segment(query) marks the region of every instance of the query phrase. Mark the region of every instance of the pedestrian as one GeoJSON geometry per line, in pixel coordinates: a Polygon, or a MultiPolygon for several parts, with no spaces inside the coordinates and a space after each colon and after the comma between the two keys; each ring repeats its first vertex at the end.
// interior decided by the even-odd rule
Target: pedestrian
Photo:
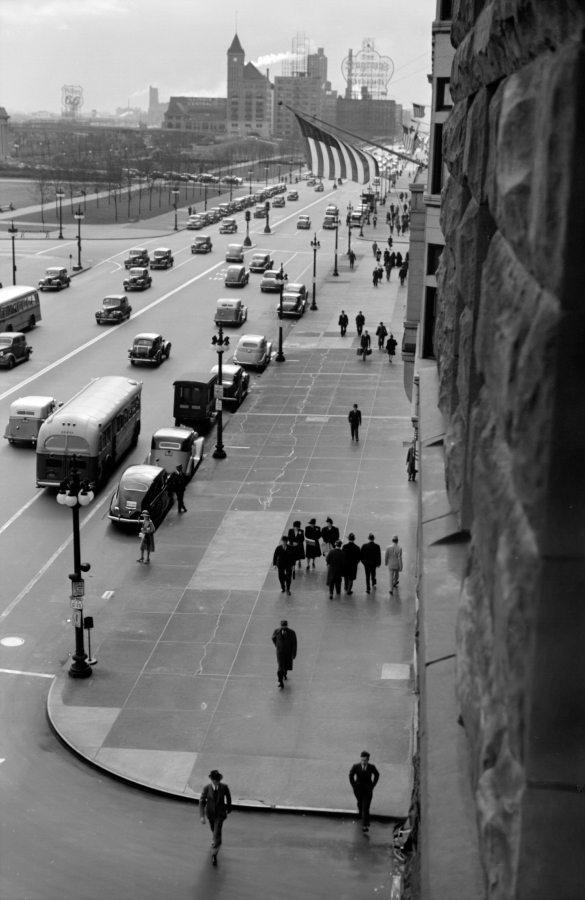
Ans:
{"type": "Polygon", "coordinates": [[[391,220],[391,213],[389,209],[386,214],[386,224],[389,224],[391,220]]]}
{"type": "Polygon", "coordinates": [[[388,260],[386,264],[385,263],[386,279],[388,281],[390,281],[392,267],[391,267],[389,259],[388,260]]]}
{"type": "Polygon", "coordinates": [[[392,268],[396,266],[396,254],[393,250],[390,254],[389,261],[390,259],[390,264],[392,268]]]}
{"type": "Polygon", "coordinates": [[[377,270],[378,272],[378,282],[381,283],[383,279],[384,270],[383,269],[382,265],[379,265],[377,270]]]}
{"type": "Polygon", "coordinates": [[[375,588],[377,583],[376,573],[376,569],[381,566],[381,547],[376,543],[374,534],[370,533],[368,536],[368,542],[363,544],[360,550],[361,557],[361,561],[364,567],[366,579],[366,593],[370,593],[370,584],[375,588]]]}
{"type": "Polygon", "coordinates": [[[399,250],[396,254],[396,260],[395,264],[399,269],[401,267],[403,263],[403,259],[402,255],[399,250]]]}
{"type": "Polygon", "coordinates": [[[314,569],[315,567],[315,560],[322,555],[321,551],[320,542],[322,534],[321,529],[316,523],[316,519],[312,517],[305,529],[305,541],[306,547],[307,571],[310,569],[310,560],[314,569]]]}
{"type": "Polygon", "coordinates": [[[376,260],[379,265],[381,258],[381,250],[378,250],[376,256],[376,260]]]}
{"type": "Polygon", "coordinates": [[[378,269],[379,268],[375,267],[372,274],[373,286],[376,287],[378,286],[379,275],[378,274],[378,269]]]}
{"type": "Polygon", "coordinates": [[[370,755],[367,751],[363,751],[360,755],[360,763],[354,764],[350,770],[349,777],[350,783],[357,801],[357,806],[362,822],[362,832],[368,833],[370,825],[370,808],[374,789],[378,782],[380,774],[376,767],[369,762],[370,755]]]}
{"type": "Polygon", "coordinates": [[[390,212],[391,218],[393,218],[395,214],[395,207],[393,203],[391,203],[390,206],[390,212]]]}
{"type": "Polygon", "coordinates": [[[288,541],[293,553],[296,562],[298,562],[298,568],[301,569],[301,562],[305,559],[304,542],[305,537],[304,532],[301,528],[301,522],[298,520],[293,523],[293,527],[288,530],[288,541]]]}
{"type": "Polygon", "coordinates": [[[322,530],[322,539],[325,545],[325,549],[328,551],[333,549],[337,540],[339,539],[339,529],[334,525],[331,517],[326,517],[326,525],[322,530]]]}
{"type": "Polygon", "coordinates": [[[203,788],[200,798],[201,821],[204,825],[207,817],[212,832],[211,857],[213,866],[217,866],[217,857],[222,841],[222,832],[223,824],[232,810],[230,789],[227,784],[222,784],[223,776],[218,770],[214,769],[209,774],[210,782],[203,788]]]}
{"type": "Polygon", "coordinates": [[[350,271],[351,270],[353,270],[355,262],[356,256],[353,250],[351,250],[349,254],[350,271]]]}
{"type": "Polygon", "coordinates": [[[350,424],[351,434],[351,439],[357,442],[359,441],[359,429],[362,419],[360,411],[357,404],[354,404],[353,408],[348,415],[348,420],[350,424]]]}
{"type": "Polygon", "coordinates": [[[397,235],[400,236],[401,232],[401,226],[399,217],[397,215],[396,219],[395,224],[397,235]]]}
{"type": "Polygon", "coordinates": [[[154,533],[156,529],[148,511],[144,510],[141,516],[142,520],[141,529],[139,533],[139,537],[141,541],[140,546],[141,557],[136,562],[150,564],[150,554],[155,551],[154,533]],[[146,552],[146,559],[143,558],[146,552]]]}
{"type": "Polygon", "coordinates": [[[355,543],[355,535],[351,532],[348,536],[348,542],[342,547],[345,558],[344,569],[344,585],[346,593],[350,596],[353,592],[353,583],[357,576],[357,568],[361,558],[360,548],[355,543]]]}
{"type": "Polygon", "coordinates": [[[409,449],[407,453],[406,462],[408,478],[409,481],[415,481],[417,472],[416,466],[416,462],[417,456],[415,443],[413,442],[409,449]]]}
{"type": "Polygon", "coordinates": [[[390,589],[389,593],[392,594],[394,589],[399,584],[399,572],[403,570],[402,551],[398,542],[398,535],[392,537],[392,543],[386,548],[385,555],[385,565],[389,568],[390,582],[390,589]]]}
{"type": "Polygon", "coordinates": [[[378,350],[384,350],[385,342],[386,337],[388,334],[387,330],[381,321],[376,331],[376,335],[378,338],[378,350]]]}
{"type": "Polygon", "coordinates": [[[349,229],[350,225],[351,217],[349,211],[346,217],[346,225],[349,229]]]}
{"type": "Polygon", "coordinates": [[[375,213],[373,216],[373,227],[376,228],[377,222],[377,216],[375,213]]]}
{"type": "Polygon", "coordinates": [[[393,357],[394,359],[397,343],[397,342],[394,338],[391,332],[386,344],[386,348],[389,358],[389,362],[393,365],[393,357]]]}
{"type": "Polygon", "coordinates": [[[192,212],[192,207],[190,204],[188,207],[188,215],[191,216],[192,212]]]}
{"type": "Polygon", "coordinates": [[[399,273],[399,277],[401,286],[404,286],[404,284],[407,274],[407,269],[405,265],[404,265],[400,268],[399,273]]]}
{"type": "Polygon", "coordinates": [[[293,630],[288,628],[288,623],[285,619],[281,620],[280,627],[275,630],[272,635],[272,641],[276,648],[277,664],[277,673],[279,688],[284,688],[284,680],[287,680],[287,672],[293,670],[293,662],[297,654],[297,641],[296,634],[293,630]]]}
{"type": "Polygon", "coordinates": [[[387,247],[384,251],[384,266],[386,267],[389,261],[390,253],[390,251],[387,247]]]}
{"type": "Polygon", "coordinates": [[[360,339],[360,349],[363,361],[365,361],[366,357],[371,354],[371,339],[367,330],[366,330],[360,339]]]}
{"type": "Polygon", "coordinates": [[[361,336],[364,324],[365,324],[365,318],[361,310],[360,310],[355,320],[356,322],[356,327],[358,336],[361,336]]]}
{"type": "Polygon", "coordinates": [[[376,258],[378,249],[378,245],[376,241],[374,241],[372,245],[372,249],[374,258],[376,258]]]}
{"type": "Polygon", "coordinates": [[[289,545],[288,537],[283,535],[279,544],[274,551],[273,560],[273,566],[277,569],[282,593],[286,592],[290,596],[291,581],[294,575],[295,557],[293,550],[289,545]]]}
{"type": "Polygon", "coordinates": [[[391,251],[391,249],[393,244],[393,240],[392,237],[389,236],[388,241],[388,246],[391,251]]]}
{"type": "Polygon", "coordinates": [[[169,490],[175,494],[177,499],[177,503],[178,513],[187,512],[184,502],[184,496],[187,483],[187,478],[184,472],[181,463],[176,468],[175,472],[171,474],[169,481],[169,490]]]}
{"type": "Polygon", "coordinates": [[[327,571],[326,583],[329,588],[329,599],[333,600],[333,592],[335,588],[337,597],[341,592],[341,583],[344,570],[345,560],[345,555],[342,549],[342,543],[339,539],[335,541],[335,546],[328,552],[326,557],[327,571]]]}
{"type": "Polygon", "coordinates": [[[338,323],[340,327],[341,337],[345,336],[349,320],[347,315],[343,309],[339,317],[338,323]]]}

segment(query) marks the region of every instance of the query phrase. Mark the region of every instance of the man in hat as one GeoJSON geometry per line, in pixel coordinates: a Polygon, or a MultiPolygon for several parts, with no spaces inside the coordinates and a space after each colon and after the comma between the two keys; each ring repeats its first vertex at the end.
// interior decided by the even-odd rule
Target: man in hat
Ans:
{"type": "Polygon", "coordinates": [[[341,584],[345,563],[345,555],[342,549],[342,543],[339,539],[335,541],[335,546],[328,553],[326,557],[327,571],[326,583],[329,589],[329,599],[333,600],[333,592],[335,588],[338,597],[341,592],[341,584]]]}
{"type": "Polygon", "coordinates": [[[339,538],[339,529],[334,525],[331,517],[326,517],[326,525],[322,530],[322,539],[325,544],[325,550],[329,551],[334,549],[335,543],[339,538]]]}
{"type": "Polygon", "coordinates": [[[354,404],[353,409],[349,411],[348,417],[351,433],[351,440],[359,441],[359,427],[362,421],[361,412],[359,409],[357,404],[354,404]]]}
{"type": "Polygon", "coordinates": [[[375,766],[369,762],[370,755],[367,751],[363,751],[360,756],[360,762],[353,765],[350,770],[349,777],[350,783],[357,801],[358,810],[362,821],[362,831],[365,833],[369,831],[370,821],[370,807],[374,788],[378,782],[380,776],[379,772],[375,766]]]}
{"type": "Polygon", "coordinates": [[[345,557],[344,570],[344,576],[345,590],[348,595],[352,594],[353,583],[357,576],[357,569],[358,565],[361,560],[361,554],[360,549],[355,542],[355,535],[351,532],[348,536],[348,541],[342,548],[345,557]]]}
{"type": "Polygon", "coordinates": [[[289,544],[288,537],[284,534],[281,539],[280,544],[276,547],[273,558],[273,564],[277,569],[282,592],[286,591],[287,595],[291,594],[290,588],[295,564],[295,556],[293,551],[289,544]]]}
{"type": "Polygon", "coordinates": [[[381,547],[376,543],[374,534],[370,533],[368,536],[368,542],[363,544],[360,551],[361,555],[361,561],[365,569],[366,583],[366,592],[370,594],[370,582],[373,587],[376,587],[376,570],[381,564],[381,547]]]}
{"type": "Polygon", "coordinates": [[[345,336],[349,320],[347,315],[343,309],[339,317],[338,322],[340,329],[341,336],[345,336]]]}
{"type": "Polygon", "coordinates": [[[209,775],[210,781],[203,789],[200,797],[201,821],[204,825],[207,817],[213,836],[211,848],[212,865],[217,866],[217,855],[222,842],[222,830],[223,824],[231,810],[231,794],[227,785],[222,784],[223,775],[218,770],[212,770],[209,775]]]}
{"type": "Polygon", "coordinates": [[[273,632],[272,640],[276,648],[277,664],[278,666],[277,673],[279,688],[284,688],[284,680],[287,680],[287,672],[293,669],[293,662],[296,657],[297,651],[297,641],[296,634],[293,630],[288,628],[288,624],[287,620],[281,620],[280,627],[273,632]]]}
{"type": "Polygon", "coordinates": [[[169,489],[175,493],[177,499],[178,513],[187,512],[184,502],[184,496],[186,487],[187,479],[181,464],[176,466],[176,471],[170,476],[169,483],[169,489]]]}
{"type": "Polygon", "coordinates": [[[398,542],[398,535],[393,535],[392,542],[386,549],[385,554],[385,565],[389,568],[390,582],[390,589],[389,593],[392,594],[395,587],[397,587],[399,580],[399,572],[403,570],[402,551],[398,542]]]}

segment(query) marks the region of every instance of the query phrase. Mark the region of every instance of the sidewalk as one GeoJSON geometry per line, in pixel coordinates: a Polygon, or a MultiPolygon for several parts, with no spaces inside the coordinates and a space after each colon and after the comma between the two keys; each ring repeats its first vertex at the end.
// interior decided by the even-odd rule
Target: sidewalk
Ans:
{"type": "Polygon", "coordinates": [[[208,454],[186,493],[187,514],[179,517],[173,507],[156,534],[156,549],[150,568],[135,564],[136,539],[106,527],[99,546],[109,565],[94,566],[91,593],[85,611],[95,616],[92,651],[99,661],[90,680],[74,681],[63,672],[54,683],[47,702],[50,720],[66,742],[89,761],[134,782],[186,797],[198,796],[211,768],[221,769],[238,805],[254,807],[316,809],[354,814],[355,806],[348,779],[349,767],[366,748],[382,775],[372,803],[374,815],[402,817],[408,813],[412,782],[414,604],[417,485],[407,482],[404,457],[412,435],[410,408],[402,387],[402,366],[374,348],[366,363],[356,356],[355,316],[361,308],[372,336],[380,319],[401,343],[405,291],[395,280],[374,290],[371,282],[372,256],[369,244],[355,243],[356,271],[340,256],[339,277],[327,276],[318,293],[318,312],[306,312],[285,341],[286,364],[272,363],[224,434],[228,458],[217,462],[208,454]],[[329,602],[323,558],[311,572],[297,571],[290,598],[282,594],[270,560],[279,537],[298,517],[304,526],[313,515],[322,526],[330,514],[344,537],[353,530],[360,546],[372,530],[383,549],[397,532],[406,559],[398,595],[389,596],[387,569],[380,572],[377,590],[367,596],[362,566],[353,592],[329,602]],[[272,633],[284,616],[297,633],[299,652],[283,691],[278,691],[272,633]],[[359,444],[351,443],[346,413],[356,401],[364,418],[359,444]],[[336,321],[342,307],[350,317],[350,333],[341,339],[336,321]]]}

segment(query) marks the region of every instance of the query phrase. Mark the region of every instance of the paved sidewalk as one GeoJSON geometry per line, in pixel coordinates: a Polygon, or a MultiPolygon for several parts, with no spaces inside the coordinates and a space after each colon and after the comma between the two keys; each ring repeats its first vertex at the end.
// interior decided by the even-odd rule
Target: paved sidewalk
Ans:
{"type": "MultiPolygon", "coordinates": [[[[399,354],[393,366],[375,346],[366,363],[356,356],[355,314],[362,308],[372,334],[381,319],[401,344],[405,291],[395,280],[376,289],[371,284],[372,257],[369,248],[352,273],[342,256],[337,279],[329,274],[318,292],[318,312],[308,312],[289,333],[285,346],[286,364],[272,363],[224,434],[228,459],[216,462],[209,453],[186,493],[187,514],[179,517],[174,506],[156,534],[156,552],[149,567],[135,564],[137,539],[108,525],[100,536],[100,555],[106,542],[108,572],[93,571],[86,612],[95,616],[92,651],[99,661],[90,680],[76,682],[61,673],[51,689],[48,708],[53,725],[75,750],[103,768],[133,781],[184,796],[197,796],[212,767],[222,770],[238,805],[356,811],[347,773],[364,748],[382,773],[371,812],[396,818],[408,814],[412,780],[414,599],[417,486],[406,481],[406,447],[412,436],[409,404],[404,394],[399,354]],[[297,571],[290,598],[282,594],[270,560],[279,537],[298,517],[304,526],[313,515],[322,526],[330,514],[344,535],[353,530],[360,545],[372,530],[383,549],[397,532],[404,550],[405,567],[397,596],[389,596],[387,570],[381,569],[377,589],[367,596],[362,566],[352,595],[328,601],[323,558],[311,572],[297,571]],[[297,633],[299,652],[283,691],[278,690],[272,632],[284,616],[297,633]],[[359,444],[351,443],[346,413],[356,401],[364,417],[359,444]],[[341,339],[336,322],[342,307],[350,317],[349,335],[341,339]]],[[[93,558],[86,536],[83,553],[93,558]]]]}

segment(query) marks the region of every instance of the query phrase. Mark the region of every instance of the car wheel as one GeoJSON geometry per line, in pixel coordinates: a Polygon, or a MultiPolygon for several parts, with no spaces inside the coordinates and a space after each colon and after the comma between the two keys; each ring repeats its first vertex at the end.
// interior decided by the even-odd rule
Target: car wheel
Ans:
{"type": "Polygon", "coordinates": [[[9,369],[13,369],[15,365],[15,361],[14,357],[11,356],[9,359],[8,363],[8,367],[9,369]]]}
{"type": "Polygon", "coordinates": [[[130,360],[131,365],[134,366],[135,366],[136,362],[135,364],[135,360],[130,360]]]}
{"type": "Polygon", "coordinates": [[[61,283],[60,282],[57,286],[57,291],[60,291],[62,287],[61,283]]]}
{"type": "Polygon", "coordinates": [[[167,347],[165,355],[167,360],[170,356],[171,352],[171,344],[169,343],[168,347],[167,347]]]}

